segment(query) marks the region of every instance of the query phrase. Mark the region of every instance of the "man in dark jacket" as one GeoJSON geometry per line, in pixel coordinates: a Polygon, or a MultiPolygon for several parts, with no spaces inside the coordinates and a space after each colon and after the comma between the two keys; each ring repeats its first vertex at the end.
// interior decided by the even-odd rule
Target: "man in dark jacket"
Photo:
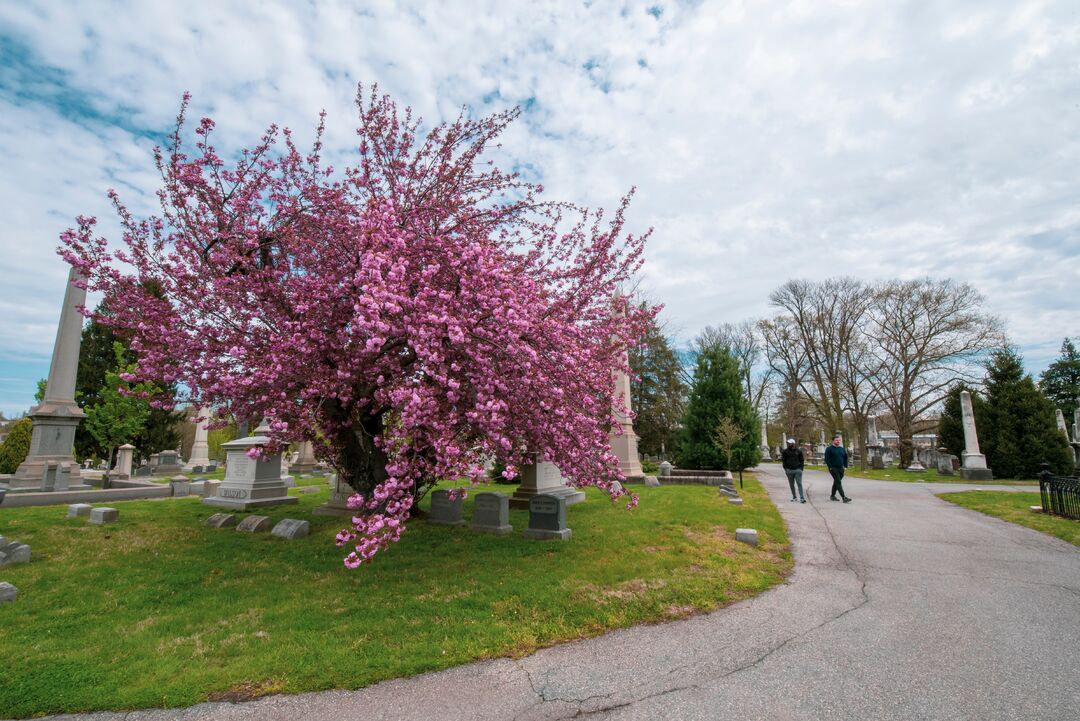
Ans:
{"type": "Polygon", "coordinates": [[[806,503],[802,482],[802,477],[804,466],[804,455],[802,450],[798,448],[794,439],[788,439],[786,448],[781,451],[782,464],[788,479],[792,495],[791,502],[800,501],[806,503]],[[798,489],[798,500],[796,496],[796,485],[798,489]]]}
{"type": "Polygon", "coordinates": [[[841,499],[845,503],[851,502],[851,498],[845,495],[842,484],[845,470],[848,464],[848,455],[842,444],[842,439],[839,434],[833,437],[832,445],[825,449],[825,463],[833,479],[833,484],[830,496],[830,501],[837,501],[841,499]],[[836,498],[839,493],[840,499],[836,498]]]}

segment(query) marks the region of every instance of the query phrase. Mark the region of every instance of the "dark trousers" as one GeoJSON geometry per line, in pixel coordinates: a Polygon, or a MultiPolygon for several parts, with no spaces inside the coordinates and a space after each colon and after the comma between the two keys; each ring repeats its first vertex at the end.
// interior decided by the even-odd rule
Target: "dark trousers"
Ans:
{"type": "Polygon", "coordinates": [[[798,498],[804,498],[802,479],[803,469],[785,469],[793,500],[796,496],[796,485],[798,489],[798,498]]]}
{"type": "Polygon", "coordinates": [[[842,482],[844,475],[844,468],[839,468],[831,467],[828,469],[833,479],[832,489],[830,495],[830,496],[834,498],[838,495],[842,498],[846,497],[843,489],[842,482]]]}

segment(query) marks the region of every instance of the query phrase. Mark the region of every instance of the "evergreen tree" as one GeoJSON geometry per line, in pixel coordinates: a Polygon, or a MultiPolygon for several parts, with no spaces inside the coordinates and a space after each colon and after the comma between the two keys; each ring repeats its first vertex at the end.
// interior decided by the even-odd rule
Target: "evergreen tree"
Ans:
{"type": "MultiPolygon", "coordinates": [[[[84,408],[100,404],[107,385],[106,375],[116,368],[118,360],[115,354],[115,344],[120,342],[123,352],[120,361],[125,366],[135,362],[134,354],[128,348],[128,340],[104,324],[91,320],[83,329],[76,380],[76,402],[84,408]]],[[[183,414],[158,408],[150,408],[149,415],[138,434],[127,441],[136,446],[142,454],[148,454],[167,449],[175,449],[181,440],[177,427],[183,418],[183,414]]],[[[91,457],[106,458],[109,450],[89,430],[87,424],[83,422],[76,431],[75,442],[76,457],[82,459],[91,457]]],[[[104,312],[104,306],[99,306],[96,312],[104,312]]],[[[175,385],[170,389],[175,395],[175,385]]]]}
{"type": "Polygon", "coordinates": [[[0,474],[14,474],[18,467],[26,458],[30,447],[32,434],[32,419],[24,418],[13,422],[4,441],[0,446],[0,474]]]}
{"type": "Polygon", "coordinates": [[[1024,374],[1022,359],[1014,348],[1006,348],[992,354],[988,367],[985,422],[977,416],[980,447],[996,477],[1005,478],[1036,478],[1042,462],[1049,463],[1053,473],[1069,473],[1073,466],[1073,456],[1064,435],[1057,429],[1054,404],[1038,388],[1030,375],[1024,374]]]}
{"type": "Polygon", "coordinates": [[[1080,395],[1080,354],[1070,338],[1065,338],[1062,344],[1059,358],[1049,365],[1040,377],[1040,387],[1044,394],[1064,413],[1067,420],[1071,425],[1074,411],[1077,407],[1077,400],[1080,395]]]}
{"type": "Polygon", "coordinates": [[[122,379],[120,375],[134,371],[134,364],[124,364],[125,352],[122,343],[116,342],[114,346],[115,369],[106,371],[104,385],[100,391],[97,402],[85,405],[86,419],[84,425],[87,431],[105,450],[104,458],[111,460],[114,450],[119,446],[132,440],[138,432],[142,430],[149,415],[149,404],[141,395],[153,395],[157,388],[143,384],[132,387],[122,379]]]}
{"type": "Polygon", "coordinates": [[[680,432],[676,460],[679,467],[727,469],[730,465],[724,451],[715,443],[715,432],[722,418],[730,418],[743,432],[743,437],[732,447],[732,455],[738,458],[740,467],[749,467],[759,462],[761,456],[756,437],[759,427],[758,416],[744,394],[738,361],[725,348],[709,348],[702,351],[698,356],[690,395],[680,432]]]}
{"type": "Polygon", "coordinates": [[[674,450],[678,426],[685,408],[685,387],[682,381],[682,363],[665,336],[655,317],[647,326],[641,345],[630,349],[629,360],[633,375],[631,379],[631,404],[636,415],[633,428],[638,436],[638,450],[644,454],[657,455],[674,450]]]}

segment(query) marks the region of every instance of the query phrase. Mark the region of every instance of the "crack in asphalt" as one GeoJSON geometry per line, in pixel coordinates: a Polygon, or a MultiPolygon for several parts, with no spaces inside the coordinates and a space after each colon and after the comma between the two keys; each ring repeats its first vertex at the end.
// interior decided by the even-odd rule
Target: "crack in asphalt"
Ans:
{"type": "Polygon", "coordinates": [[[951,572],[922,569],[901,568],[862,563],[860,568],[880,571],[928,575],[943,577],[957,577],[983,581],[1003,581],[1025,585],[1052,588],[1069,592],[1080,597],[1080,589],[1058,584],[1019,579],[1008,576],[987,576],[956,572],[951,572]]]}
{"type": "MultiPolygon", "coordinates": [[[[827,520],[810,496],[811,483],[806,485],[806,493],[808,502],[820,518],[842,562],[842,566],[860,582],[861,601],[801,632],[791,636],[772,647],[752,661],[715,676],[707,677],[696,683],[680,685],[658,691],[620,703],[585,711],[580,705],[596,698],[610,698],[614,693],[590,697],[580,701],[563,699],[556,699],[568,703],[577,703],[579,707],[572,715],[559,717],[559,721],[566,719],[584,718],[609,713],[632,706],[643,701],[655,699],[678,692],[699,689],[722,681],[730,677],[756,667],[791,643],[835,622],[870,602],[866,591],[867,581],[840,547],[834,533],[827,520]]],[[[529,709],[544,705],[545,697],[536,688],[528,671],[524,669],[526,673],[533,690],[543,700],[529,709]]],[[[680,668],[669,671],[667,675],[672,675],[693,665],[688,664],[680,668]]],[[[835,568],[837,564],[827,564],[835,568]]]]}

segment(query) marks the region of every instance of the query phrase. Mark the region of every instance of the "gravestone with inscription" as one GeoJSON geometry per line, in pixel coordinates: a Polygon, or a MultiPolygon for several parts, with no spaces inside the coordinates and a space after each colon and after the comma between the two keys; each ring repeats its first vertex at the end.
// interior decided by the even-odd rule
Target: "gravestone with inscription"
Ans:
{"type": "Polygon", "coordinates": [[[237,524],[236,531],[241,532],[253,533],[270,531],[273,524],[270,518],[266,516],[254,515],[246,517],[237,524]]]}
{"type": "Polygon", "coordinates": [[[288,496],[288,490],[282,479],[280,454],[264,455],[257,460],[246,455],[253,448],[265,445],[270,439],[262,434],[238,439],[225,443],[221,446],[226,452],[226,474],[215,495],[203,499],[203,504],[234,510],[248,510],[261,507],[298,503],[298,498],[288,496]]]}
{"type": "Polygon", "coordinates": [[[459,526],[464,524],[463,515],[463,497],[452,498],[448,490],[438,490],[431,493],[431,508],[428,522],[435,524],[442,525],[459,526]]]}
{"type": "Polygon", "coordinates": [[[506,535],[512,532],[512,527],[509,522],[509,499],[505,494],[493,492],[482,492],[475,495],[473,503],[472,530],[497,535],[506,535]]]}
{"type": "Polygon", "coordinates": [[[272,529],[271,534],[273,536],[291,540],[307,537],[310,531],[310,524],[307,520],[292,519],[286,518],[278,522],[272,529]]]}
{"type": "Polygon", "coordinates": [[[561,497],[565,499],[568,506],[585,501],[585,493],[566,485],[566,481],[558,467],[553,463],[537,458],[536,462],[522,468],[520,473],[521,483],[510,499],[510,506],[514,508],[528,508],[530,499],[534,496],[542,494],[561,497]]]}
{"type": "Polygon", "coordinates": [[[529,525],[524,532],[524,538],[546,540],[550,539],[569,540],[571,536],[571,531],[566,524],[566,498],[559,496],[540,494],[532,497],[529,502],[529,525]]]}

